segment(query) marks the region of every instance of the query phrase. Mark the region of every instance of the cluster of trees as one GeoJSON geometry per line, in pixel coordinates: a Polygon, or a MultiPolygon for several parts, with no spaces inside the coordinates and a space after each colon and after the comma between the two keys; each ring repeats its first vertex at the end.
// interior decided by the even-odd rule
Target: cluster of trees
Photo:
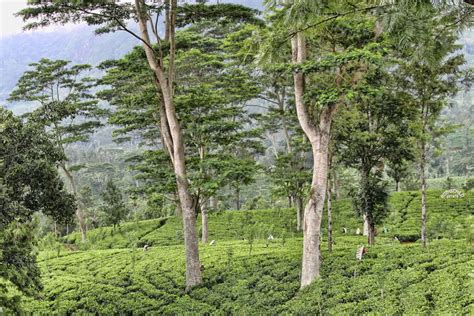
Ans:
{"type": "MultiPolygon", "coordinates": [[[[69,164],[66,147],[86,140],[107,121],[118,128],[113,132],[118,142],[138,137],[146,148],[127,160],[141,182],[133,191],[156,205],[177,204],[175,214],[183,219],[186,265],[186,285],[188,289],[202,282],[196,226],[197,214],[202,218],[202,241],[207,242],[207,213],[217,207],[223,193],[233,192],[237,210],[241,205],[241,189],[253,182],[269,160],[268,170],[276,194],[285,197],[296,209],[297,229],[304,231],[301,287],[309,285],[320,275],[321,257],[320,247],[321,224],[326,201],[329,224],[331,220],[331,198],[338,195],[339,169],[348,167],[356,170],[358,185],[351,193],[355,209],[365,218],[369,245],[374,243],[375,227],[386,214],[386,173],[394,178],[398,188],[411,163],[418,164],[422,194],[421,217],[421,239],[426,246],[426,170],[435,139],[450,129],[440,123],[439,117],[448,100],[472,80],[456,41],[460,30],[472,20],[473,7],[467,3],[416,1],[362,1],[356,4],[344,1],[315,1],[311,0],[265,1],[266,11],[263,17],[255,10],[233,4],[178,4],[177,0],[149,3],[143,0],[123,3],[97,0],[44,2],[38,0],[19,13],[25,20],[38,19],[25,27],[31,29],[52,24],[82,21],[97,26],[97,34],[124,30],[141,41],[141,45],[119,60],[105,61],[98,67],[106,73],[99,80],[87,77],[88,65],[71,65],[65,61],[41,60],[22,76],[9,100],[34,102],[37,107],[22,120],[2,113],[10,121],[40,129],[34,137],[45,135],[54,157],[47,157],[49,176],[56,190],[64,190],[57,177],[59,169],[69,181],[71,195],[48,190],[69,207],[56,207],[66,219],[71,207],[75,207],[76,219],[84,241],[87,237],[86,213],[89,191],[79,188],[74,174],[85,166],[69,164]],[[131,19],[138,23],[138,32],[128,25],[131,19]],[[100,100],[106,100],[112,110],[99,106],[100,100]],[[266,142],[272,155],[263,157],[266,142]],[[166,29],[158,27],[161,18],[166,29]]],[[[103,196],[108,222],[115,226],[129,212],[117,186],[108,181],[103,196]]],[[[38,198],[35,205],[27,205],[27,222],[35,210],[47,214],[48,201],[38,198]]],[[[7,184],[0,202],[15,206],[19,202],[9,202],[7,184]]],[[[4,225],[20,220],[8,217],[4,225]]],[[[14,183],[22,189],[30,184],[14,183]]],[[[10,153],[6,150],[1,159],[7,159],[10,153]]]]}

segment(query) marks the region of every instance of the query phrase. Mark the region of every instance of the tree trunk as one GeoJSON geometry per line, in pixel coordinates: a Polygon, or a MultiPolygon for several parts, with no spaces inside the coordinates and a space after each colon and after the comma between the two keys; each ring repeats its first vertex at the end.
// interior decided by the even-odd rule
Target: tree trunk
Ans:
{"type": "Polygon", "coordinates": [[[364,214],[363,217],[363,222],[364,220],[363,227],[363,236],[369,236],[369,227],[368,218],[367,214],[364,214]]]}
{"type": "Polygon", "coordinates": [[[400,192],[401,190],[401,184],[399,180],[397,180],[396,183],[396,192],[400,192]]]}
{"type": "Polygon", "coordinates": [[[202,206],[201,209],[202,228],[202,242],[203,244],[207,244],[208,242],[208,212],[205,206],[202,206]]]}
{"type": "Polygon", "coordinates": [[[60,165],[65,174],[68,179],[75,198],[77,203],[76,214],[76,218],[77,218],[81,234],[81,240],[83,243],[86,242],[87,227],[86,227],[83,209],[82,204],[80,200],[76,185],[75,180],[72,174],[68,169],[64,163],[60,165]]]}
{"type": "Polygon", "coordinates": [[[303,209],[303,202],[301,197],[297,195],[295,195],[295,204],[297,216],[297,231],[301,231],[303,227],[304,218],[303,209]]]}
{"type": "Polygon", "coordinates": [[[327,204],[328,224],[328,228],[327,226],[328,234],[328,252],[332,252],[333,239],[332,232],[332,191],[330,181],[328,178],[327,193],[327,204]]]}
{"type": "Polygon", "coordinates": [[[426,193],[427,186],[426,185],[426,177],[425,173],[426,165],[426,147],[423,143],[421,150],[422,150],[420,164],[420,170],[421,192],[421,235],[422,247],[426,247],[427,242],[426,229],[427,216],[426,193]]]}
{"type": "Polygon", "coordinates": [[[240,210],[241,209],[240,192],[240,188],[236,187],[235,190],[235,196],[236,210],[240,210]]]}
{"type": "Polygon", "coordinates": [[[368,230],[368,244],[370,245],[374,245],[375,243],[375,225],[369,221],[368,230]]]}
{"type": "MultiPolygon", "coordinates": [[[[311,144],[313,156],[313,173],[309,199],[304,211],[303,244],[302,269],[301,276],[301,288],[305,287],[311,284],[314,280],[320,276],[320,241],[321,223],[325,199],[328,171],[328,158],[329,136],[333,113],[337,110],[335,106],[325,107],[319,115],[319,126],[316,128],[311,118],[307,108],[304,102],[304,74],[300,71],[295,71],[293,75],[295,95],[295,103],[298,120],[304,132],[311,144]]],[[[304,37],[301,32],[297,32],[291,41],[292,49],[292,60],[294,64],[302,64],[306,59],[306,45],[304,37]]]]}
{"type": "Polygon", "coordinates": [[[144,0],[136,0],[135,3],[137,11],[138,22],[149,67],[155,74],[160,90],[164,111],[160,111],[160,117],[162,125],[160,125],[161,133],[171,138],[166,140],[167,146],[172,162],[177,183],[178,194],[183,215],[183,226],[186,261],[186,290],[202,282],[201,271],[201,266],[199,258],[198,239],[195,226],[196,222],[195,211],[193,205],[193,200],[189,190],[189,186],[186,171],[185,159],[184,140],[181,127],[178,120],[174,103],[173,98],[174,61],[175,55],[175,36],[176,10],[177,5],[175,0],[170,0],[169,37],[170,47],[168,67],[168,76],[166,77],[163,67],[163,62],[153,49],[148,32],[147,25],[148,17],[144,0]],[[167,124],[166,132],[162,129],[163,124],[167,124]]]}
{"type": "Polygon", "coordinates": [[[216,210],[218,206],[218,202],[216,197],[212,196],[211,198],[210,196],[210,208],[214,210],[216,210]]]}

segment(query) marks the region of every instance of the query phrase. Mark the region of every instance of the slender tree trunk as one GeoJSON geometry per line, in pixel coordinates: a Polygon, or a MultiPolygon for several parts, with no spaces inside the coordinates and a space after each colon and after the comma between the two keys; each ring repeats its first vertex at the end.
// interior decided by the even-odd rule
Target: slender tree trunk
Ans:
{"type": "Polygon", "coordinates": [[[367,214],[364,214],[363,217],[363,236],[369,236],[369,227],[368,218],[367,214]]]}
{"type": "Polygon", "coordinates": [[[426,248],[427,240],[426,226],[427,218],[427,209],[426,200],[427,202],[426,193],[427,188],[426,181],[426,177],[425,173],[426,165],[426,147],[423,141],[421,150],[422,150],[420,162],[420,171],[421,193],[421,234],[422,246],[426,248]]]}
{"type": "Polygon", "coordinates": [[[362,191],[364,202],[364,215],[363,213],[364,221],[364,235],[368,237],[368,244],[372,246],[375,242],[375,228],[371,220],[372,216],[369,202],[368,197],[368,186],[370,173],[370,169],[365,169],[365,167],[362,171],[361,179],[361,183],[362,191]],[[367,234],[366,232],[367,229],[367,234]]]}
{"type": "Polygon", "coordinates": [[[68,169],[64,163],[63,164],[62,162],[61,167],[67,177],[73,192],[73,194],[75,198],[77,203],[76,214],[76,218],[77,218],[81,234],[81,240],[83,243],[86,242],[87,236],[86,237],[87,232],[87,228],[85,222],[84,213],[82,205],[76,185],[75,180],[72,174],[68,169]]]}
{"type": "Polygon", "coordinates": [[[166,141],[176,177],[178,194],[183,215],[183,223],[184,239],[186,259],[186,288],[188,289],[202,282],[201,271],[201,266],[199,258],[198,239],[195,225],[196,221],[195,211],[193,205],[193,200],[189,190],[189,186],[186,172],[184,142],[182,130],[177,117],[173,97],[174,64],[175,52],[175,33],[176,11],[177,5],[175,0],[169,0],[170,7],[169,30],[169,37],[170,47],[168,67],[168,76],[165,75],[162,58],[153,50],[147,27],[148,16],[147,14],[144,0],[135,0],[141,37],[144,42],[144,48],[149,66],[154,73],[158,82],[164,108],[160,113],[165,115],[161,119],[168,123],[166,130],[169,134],[162,130],[162,135],[171,137],[166,141]]]}
{"type": "Polygon", "coordinates": [[[218,203],[217,198],[213,196],[214,197],[210,197],[210,208],[215,210],[216,208],[217,210],[218,203]]]}
{"type": "Polygon", "coordinates": [[[235,189],[235,196],[236,210],[240,210],[241,208],[241,204],[240,189],[241,188],[237,187],[235,189]]]}
{"type": "MultiPolygon", "coordinates": [[[[305,287],[311,284],[314,280],[320,276],[321,255],[320,248],[320,242],[321,222],[325,200],[328,171],[328,162],[329,136],[332,119],[332,117],[337,107],[325,107],[321,112],[319,116],[319,124],[317,128],[312,121],[307,108],[304,102],[304,74],[300,71],[295,71],[293,75],[295,94],[295,103],[298,120],[304,132],[311,144],[313,156],[313,173],[309,199],[304,211],[303,244],[302,269],[301,276],[301,288],[305,287]]],[[[292,39],[292,59],[294,64],[302,64],[306,59],[306,45],[303,33],[299,32],[292,39]]]]}
{"type": "Polygon", "coordinates": [[[401,184],[399,180],[396,180],[396,192],[400,192],[401,190],[401,185],[399,184],[401,184]]]}
{"type": "Polygon", "coordinates": [[[332,191],[330,181],[330,179],[328,179],[327,192],[327,204],[328,224],[328,228],[327,226],[328,234],[328,252],[332,252],[333,241],[332,228],[332,191]]]}
{"type": "Polygon", "coordinates": [[[369,221],[368,230],[368,244],[370,245],[374,245],[375,243],[375,225],[369,221]]]}
{"type": "Polygon", "coordinates": [[[297,231],[301,231],[303,227],[304,218],[304,214],[303,211],[304,211],[303,206],[303,202],[301,196],[297,195],[295,195],[295,204],[297,216],[297,231]]]}
{"type": "Polygon", "coordinates": [[[208,243],[208,212],[205,206],[202,206],[201,209],[202,228],[202,243],[204,244],[208,243]]]}
{"type": "Polygon", "coordinates": [[[338,179],[336,170],[333,170],[332,175],[333,179],[332,180],[332,189],[333,193],[335,196],[335,200],[339,200],[340,198],[340,192],[338,183],[338,179]]]}

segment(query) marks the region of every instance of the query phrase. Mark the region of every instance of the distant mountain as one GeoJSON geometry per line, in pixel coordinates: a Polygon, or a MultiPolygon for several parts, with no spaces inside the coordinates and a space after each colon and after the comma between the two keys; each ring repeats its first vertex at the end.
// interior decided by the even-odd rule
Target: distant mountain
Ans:
{"type": "Polygon", "coordinates": [[[93,65],[97,65],[103,60],[119,58],[131,50],[132,47],[138,44],[138,40],[124,32],[119,32],[108,34],[98,36],[94,34],[94,28],[87,26],[81,26],[69,31],[44,32],[26,33],[18,34],[0,39],[0,104],[6,105],[6,99],[16,84],[19,78],[25,70],[27,70],[29,64],[37,61],[42,58],[59,59],[71,60],[74,63],[85,63],[93,65]]]}
{"type": "MultiPolygon", "coordinates": [[[[124,31],[98,36],[94,34],[94,27],[83,25],[74,28],[51,32],[37,32],[23,33],[0,38],[0,105],[5,105],[16,112],[23,112],[27,110],[24,104],[7,104],[6,100],[23,72],[28,69],[28,65],[43,58],[70,60],[74,63],[83,63],[96,65],[105,60],[120,58],[140,42],[124,31]]],[[[263,9],[263,0],[221,0],[221,2],[232,2],[259,9],[263,9]]]]}

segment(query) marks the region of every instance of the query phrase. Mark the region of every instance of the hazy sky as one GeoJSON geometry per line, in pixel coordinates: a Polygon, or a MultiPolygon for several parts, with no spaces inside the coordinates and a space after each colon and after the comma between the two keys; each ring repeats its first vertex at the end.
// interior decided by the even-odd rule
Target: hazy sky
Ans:
{"type": "MultiPolygon", "coordinates": [[[[3,37],[22,32],[22,27],[24,23],[21,18],[14,16],[14,12],[15,13],[26,7],[27,0],[0,0],[0,37],[3,37]]],[[[64,26],[54,26],[42,29],[41,31],[51,31],[56,29],[60,27],[64,29],[64,26]]],[[[68,25],[67,28],[73,28],[73,25],[68,25]]]]}

